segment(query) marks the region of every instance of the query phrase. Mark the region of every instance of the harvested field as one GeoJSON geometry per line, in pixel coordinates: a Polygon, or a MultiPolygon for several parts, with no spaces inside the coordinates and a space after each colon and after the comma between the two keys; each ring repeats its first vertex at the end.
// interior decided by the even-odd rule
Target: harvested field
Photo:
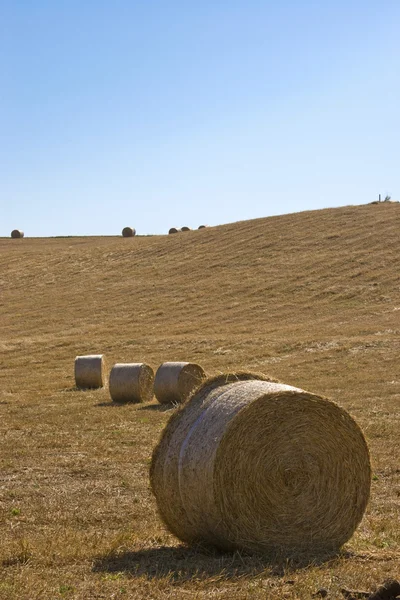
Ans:
{"type": "Polygon", "coordinates": [[[2,543],[0,549],[0,598],[10,600],[141,598],[305,599],[325,587],[329,598],[343,598],[340,589],[372,590],[400,572],[400,475],[398,441],[400,422],[400,377],[398,363],[400,348],[400,204],[382,204],[313,211],[207,228],[199,235],[136,237],[134,247],[116,237],[25,239],[20,245],[7,238],[0,239],[1,284],[0,397],[1,424],[0,519],[2,543]],[[162,525],[150,487],[148,474],[152,451],[172,410],[153,401],[149,404],[118,404],[110,402],[108,389],[76,391],[73,358],[94,352],[104,353],[109,364],[143,361],[155,369],[164,361],[199,362],[209,374],[240,369],[258,371],[286,383],[332,399],[349,412],[362,429],[370,449],[373,475],[370,500],[363,521],[338,557],[316,559],[312,566],[243,554],[215,554],[204,549],[183,547],[162,525]]]}

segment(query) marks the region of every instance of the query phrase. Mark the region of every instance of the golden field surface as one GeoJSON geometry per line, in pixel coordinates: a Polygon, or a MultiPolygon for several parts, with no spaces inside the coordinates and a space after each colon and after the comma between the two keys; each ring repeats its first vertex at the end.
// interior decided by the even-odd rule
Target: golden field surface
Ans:
{"type": "Polygon", "coordinates": [[[142,598],[305,599],[325,587],[329,598],[343,598],[341,588],[372,591],[387,578],[400,576],[400,204],[384,203],[313,211],[254,220],[172,235],[137,237],[87,237],[0,239],[0,362],[1,465],[0,476],[0,598],[15,600],[142,598]],[[74,356],[105,353],[109,368],[116,362],[146,362],[155,369],[164,361],[195,361],[210,374],[243,369],[261,372],[289,384],[329,397],[350,412],[362,429],[369,444],[373,470],[371,498],[363,521],[340,555],[306,565],[241,554],[224,554],[183,546],[162,526],[147,477],[153,448],[173,409],[153,402],[141,405],[113,405],[107,390],[79,391],[74,388],[74,356]]]}

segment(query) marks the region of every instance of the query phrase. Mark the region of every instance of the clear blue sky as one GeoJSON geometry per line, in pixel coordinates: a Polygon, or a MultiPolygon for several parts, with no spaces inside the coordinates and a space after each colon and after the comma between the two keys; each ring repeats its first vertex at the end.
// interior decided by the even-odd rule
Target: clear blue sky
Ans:
{"type": "Polygon", "coordinates": [[[311,209],[371,202],[380,193],[400,200],[400,0],[205,0],[198,2],[187,0],[1,0],[0,7],[0,236],[9,236],[12,229],[21,228],[27,236],[119,234],[125,225],[135,226],[139,233],[164,233],[174,226],[222,223],[311,209]]]}

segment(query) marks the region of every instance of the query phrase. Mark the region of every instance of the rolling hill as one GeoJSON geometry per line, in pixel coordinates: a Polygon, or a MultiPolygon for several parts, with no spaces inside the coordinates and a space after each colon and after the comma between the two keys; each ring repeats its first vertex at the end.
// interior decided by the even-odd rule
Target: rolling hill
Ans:
{"type": "Polygon", "coordinates": [[[304,598],[323,585],[338,593],[339,587],[370,588],[398,570],[400,559],[400,477],[398,444],[400,425],[400,204],[384,203],[320,210],[240,222],[167,236],[31,238],[0,240],[0,347],[1,475],[0,500],[2,540],[0,598],[117,598],[133,597],[176,598],[189,596],[226,598],[263,597],[274,581],[274,594],[304,598]],[[328,396],[349,410],[364,430],[370,446],[374,475],[370,507],[349,547],[349,554],[330,564],[290,573],[295,585],[286,583],[285,574],[250,558],[215,557],[182,549],[159,521],[146,476],[152,449],[170,413],[157,405],[115,407],[109,403],[107,389],[85,392],[74,390],[73,363],[76,354],[105,353],[109,366],[116,362],[147,362],[155,369],[165,360],[196,360],[210,373],[241,369],[260,371],[283,381],[328,396]]]}

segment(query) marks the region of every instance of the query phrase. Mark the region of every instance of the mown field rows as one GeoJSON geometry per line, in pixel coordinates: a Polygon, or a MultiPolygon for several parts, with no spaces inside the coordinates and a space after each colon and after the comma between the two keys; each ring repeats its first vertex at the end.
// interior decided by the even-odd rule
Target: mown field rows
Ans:
{"type": "Polygon", "coordinates": [[[369,590],[400,571],[400,373],[398,362],[400,347],[400,204],[382,204],[307,212],[231,224],[172,236],[0,239],[0,362],[1,460],[0,483],[0,599],[95,598],[308,598],[321,587],[329,589],[329,598],[342,598],[341,588],[369,590]],[[115,362],[146,362],[155,369],[167,359],[199,362],[210,374],[239,369],[259,371],[288,383],[332,398],[352,414],[362,428],[370,448],[373,470],[371,499],[363,521],[341,555],[321,564],[297,565],[246,555],[215,554],[182,546],[161,524],[147,478],[152,451],[172,410],[156,404],[113,406],[107,390],[75,391],[73,365],[76,354],[105,353],[110,368],[115,362]]]}

